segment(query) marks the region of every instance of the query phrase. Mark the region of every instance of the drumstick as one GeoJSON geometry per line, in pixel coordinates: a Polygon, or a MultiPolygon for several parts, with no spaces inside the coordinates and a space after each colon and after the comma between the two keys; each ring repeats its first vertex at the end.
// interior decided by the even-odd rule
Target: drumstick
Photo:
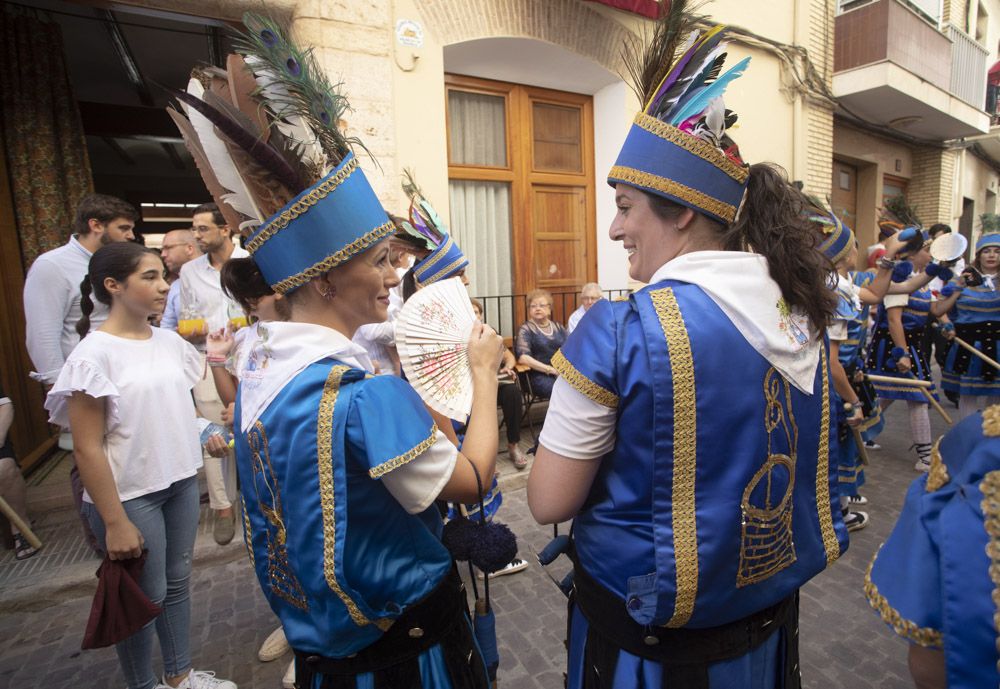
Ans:
{"type": "Polygon", "coordinates": [[[42,548],[42,543],[30,528],[24,521],[2,497],[0,497],[0,511],[8,520],[11,524],[19,530],[31,547],[38,549],[42,548]]]}
{"type": "MultiPolygon", "coordinates": [[[[859,429],[855,426],[848,424],[853,436],[858,449],[859,456],[863,465],[867,466],[869,461],[864,442],[859,429]]],[[[853,412],[853,406],[849,403],[845,403],[844,406],[845,411],[853,412]]]]}
{"type": "MultiPolygon", "coordinates": [[[[935,408],[938,412],[949,425],[953,425],[952,419],[934,397],[932,393],[928,389],[930,385],[925,386],[927,387],[919,386],[920,390],[931,406],[935,408]]],[[[905,381],[908,383],[918,382],[911,371],[905,374],[910,377],[905,381]]],[[[925,381],[919,381],[920,382],[927,382],[925,381]]]]}
{"type": "Polygon", "coordinates": [[[955,335],[953,341],[990,365],[997,369],[1000,369],[1000,363],[981,352],[973,346],[955,335]]]}
{"type": "Polygon", "coordinates": [[[929,381],[920,380],[915,378],[911,379],[902,379],[894,377],[865,373],[865,377],[871,381],[888,384],[896,384],[910,387],[931,388],[933,384],[929,381]]]}

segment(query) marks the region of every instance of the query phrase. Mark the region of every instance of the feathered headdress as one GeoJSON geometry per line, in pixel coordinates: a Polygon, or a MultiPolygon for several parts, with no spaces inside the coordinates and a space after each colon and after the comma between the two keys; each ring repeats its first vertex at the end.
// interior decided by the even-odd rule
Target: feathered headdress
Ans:
{"type": "Polygon", "coordinates": [[[310,49],[302,50],[287,39],[287,32],[272,19],[248,12],[244,17],[245,31],[240,33],[234,47],[240,54],[229,55],[225,68],[195,68],[186,90],[173,92],[181,107],[168,109],[198,167],[207,188],[231,227],[238,228],[246,238],[246,246],[268,282],[276,292],[286,293],[362,251],[392,231],[392,225],[359,167],[351,149],[364,146],[356,139],[345,137],[340,128],[341,118],[349,108],[348,100],[319,68],[310,49]]]}
{"type": "Polygon", "coordinates": [[[609,185],[624,183],[672,200],[727,224],[735,221],[749,178],[749,170],[726,131],[735,124],[737,116],[726,109],[722,97],[728,85],[744,73],[749,57],[723,73],[727,56],[724,27],[719,26],[703,31],[694,28],[698,18],[690,13],[687,0],[672,0],[669,10],[657,23],[651,40],[643,51],[627,45],[624,56],[636,92],[645,108],[636,118],[608,179],[609,185]]]}
{"type": "Polygon", "coordinates": [[[415,181],[411,171],[404,170],[403,190],[409,197],[411,201],[408,214],[409,220],[402,223],[403,230],[432,252],[412,267],[417,285],[423,287],[438,281],[452,277],[466,268],[469,262],[459,247],[449,235],[441,218],[423,195],[415,181]]]}
{"type": "Polygon", "coordinates": [[[806,196],[804,202],[804,212],[806,216],[819,230],[817,249],[835,265],[848,255],[855,242],[854,232],[822,202],[816,196],[806,196]]]}

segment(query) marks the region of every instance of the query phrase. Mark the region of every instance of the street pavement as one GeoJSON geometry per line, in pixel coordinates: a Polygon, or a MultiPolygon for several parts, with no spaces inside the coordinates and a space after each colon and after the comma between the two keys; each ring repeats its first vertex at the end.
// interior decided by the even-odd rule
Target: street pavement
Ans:
{"type": "MultiPolygon", "coordinates": [[[[906,667],[906,644],[891,633],[866,603],[862,590],[864,574],[875,551],[888,535],[910,482],[915,478],[905,405],[897,404],[888,410],[889,426],[880,439],[883,449],[873,453],[865,493],[870,499],[871,524],[865,530],[854,533],[848,553],[803,588],[801,603],[801,662],[806,689],[902,689],[912,687],[906,667]]],[[[124,686],[113,649],[81,652],[79,647],[90,607],[96,558],[76,565],[77,579],[62,571],[53,585],[41,571],[28,583],[20,580],[0,590],[0,686],[21,689],[99,688],[124,686]]],[[[490,588],[496,611],[501,660],[499,685],[518,688],[557,689],[563,686],[565,622],[565,599],[553,583],[569,570],[564,556],[544,571],[534,557],[552,535],[552,527],[536,526],[527,510],[523,480],[502,454],[500,462],[506,488],[500,516],[519,536],[520,554],[532,564],[525,572],[492,580],[490,588]]],[[[256,660],[257,648],[278,624],[263,598],[240,543],[220,548],[210,541],[210,527],[204,523],[200,531],[192,584],[192,653],[196,668],[211,670],[245,688],[276,689],[291,655],[266,664],[256,660]]],[[[61,531],[71,533],[78,527],[67,513],[61,531]]],[[[940,418],[931,416],[935,437],[945,430],[940,418]]]]}

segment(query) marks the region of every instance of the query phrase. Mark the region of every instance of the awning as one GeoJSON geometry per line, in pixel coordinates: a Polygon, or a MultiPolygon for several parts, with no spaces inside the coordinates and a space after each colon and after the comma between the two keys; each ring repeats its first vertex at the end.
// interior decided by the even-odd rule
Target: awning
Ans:
{"type": "Polygon", "coordinates": [[[1000,61],[998,61],[988,70],[988,80],[990,84],[995,85],[1000,85],[1000,61]]]}
{"type": "Polygon", "coordinates": [[[651,19],[655,19],[659,17],[661,12],[669,10],[669,0],[639,0],[587,0],[593,2],[595,2],[621,10],[644,16],[651,19]]]}

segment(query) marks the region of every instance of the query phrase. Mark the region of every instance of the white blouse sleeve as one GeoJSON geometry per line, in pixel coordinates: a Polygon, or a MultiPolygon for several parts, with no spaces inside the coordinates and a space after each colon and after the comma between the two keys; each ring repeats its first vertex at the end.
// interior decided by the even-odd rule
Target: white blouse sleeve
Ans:
{"type": "Polygon", "coordinates": [[[613,449],[615,443],[617,414],[616,409],[599,404],[581,393],[560,377],[554,384],[543,428],[538,441],[551,451],[568,458],[584,460],[598,460],[613,449]]]}
{"type": "Polygon", "coordinates": [[[81,391],[96,399],[107,398],[106,409],[106,427],[109,431],[116,427],[120,420],[118,404],[119,392],[115,385],[95,363],[84,359],[75,359],[71,357],[62,368],[52,388],[49,392],[44,407],[49,413],[50,422],[64,428],[69,428],[68,408],[67,402],[74,392],[81,391]]]}
{"type": "Polygon", "coordinates": [[[900,307],[904,307],[908,304],[910,295],[908,294],[888,294],[883,298],[883,303],[886,308],[900,307]]]}

